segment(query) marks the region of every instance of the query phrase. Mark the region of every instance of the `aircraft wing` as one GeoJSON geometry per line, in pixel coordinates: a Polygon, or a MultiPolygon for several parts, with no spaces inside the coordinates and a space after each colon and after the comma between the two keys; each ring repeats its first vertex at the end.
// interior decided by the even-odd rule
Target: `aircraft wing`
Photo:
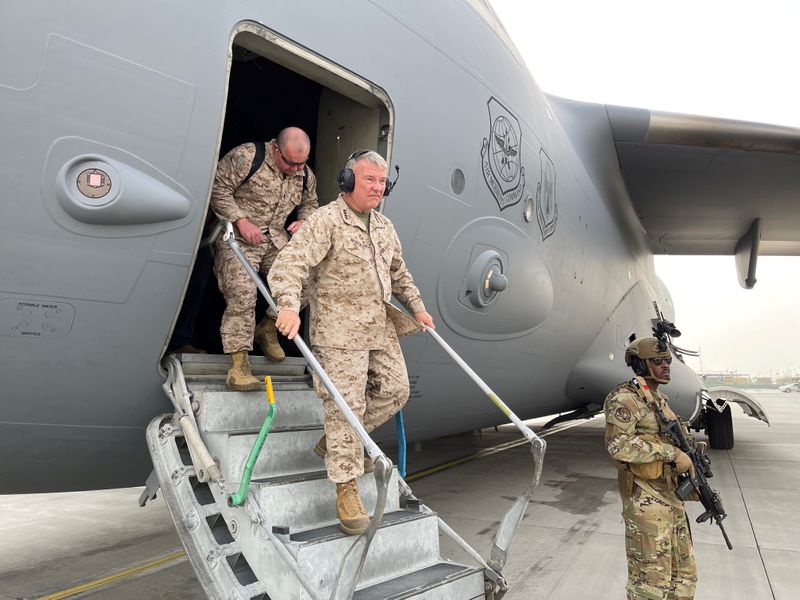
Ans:
{"type": "Polygon", "coordinates": [[[747,288],[755,283],[755,260],[758,255],[800,255],[800,129],[715,118],[675,114],[612,106],[605,106],[622,175],[635,210],[656,254],[736,255],[740,281],[747,288]]]}

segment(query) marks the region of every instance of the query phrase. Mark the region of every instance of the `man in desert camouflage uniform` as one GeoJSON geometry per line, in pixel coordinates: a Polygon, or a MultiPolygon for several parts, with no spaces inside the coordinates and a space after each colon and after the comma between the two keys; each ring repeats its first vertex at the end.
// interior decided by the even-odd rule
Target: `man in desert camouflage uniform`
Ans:
{"type": "MultiPolygon", "coordinates": [[[[375,210],[383,197],[387,181],[387,164],[376,152],[363,151],[352,155],[340,176],[340,189],[344,191],[335,201],[315,212],[303,228],[280,253],[269,275],[269,282],[279,310],[276,326],[291,339],[299,329],[300,294],[304,283],[309,279],[310,335],[313,352],[355,415],[369,432],[383,423],[404,406],[409,394],[408,376],[397,336],[419,330],[420,325],[434,327],[403,259],[399,239],[390,220],[375,210]],[[389,304],[392,294],[415,314],[416,323],[389,304]]],[[[325,434],[314,451],[325,457],[328,476],[337,486],[337,513],[342,529],[349,534],[359,534],[367,528],[369,520],[359,495],[355,479],[364,473],[365,462],[362,443],[320,381],[314,377],[316,393],[322,398],[325,418],[325,434]]]]}
{"type": "Polygon", "coordinates": [[[676,419],[658,385],[669,383],[671,358],[667,345],[652,336],[634,340],[626,351],[625,360],[638,377],[617,387],[606,397],[604,409],[606,421],[605,438],[606,447],[618,471],[618,480],[626,532],[626,549],[628,568],[627,599],[689,600],[694,597],[697,575],[691,535],[683,503],[675,494],[677,475],[689,471],[694,478],[694,467],[688,455],[673,445],[668,437],[661,434],[661,426],[653,406],[658,404],[668,419],[676,419]]]}
{"type": "MultiPolygon", "coordinates": [[[[318,208],[315,176],[306,165],[310,150],[310,139],[300,128],[290,127],[281,131],[278,138],[266,143],[263,164],[248,178],[256,152],[255,144],[249,143],[234,148],[219,161],[211,198],[211,208],[217,216],[234,224],[241,249],[255,270],[266,276],[277,254],[289,242],[289,234],[297,233],[311,213],[318,208]],[[297,219],[284,229],[285,220],[297,207],[297,219]]],[[[269,314],[255,327],[256,286],[226,242],[220,237],[217,241],[214,271],[226,302],[220,330],[224,352],[231,355],[231,365],[226,381],[228,388],[243,391],[260,389],[262,384],[251,372],[248,355],[255,339],[268,359],[282,361],[285,355],[278,341],[273,318],[269,314]]]]}

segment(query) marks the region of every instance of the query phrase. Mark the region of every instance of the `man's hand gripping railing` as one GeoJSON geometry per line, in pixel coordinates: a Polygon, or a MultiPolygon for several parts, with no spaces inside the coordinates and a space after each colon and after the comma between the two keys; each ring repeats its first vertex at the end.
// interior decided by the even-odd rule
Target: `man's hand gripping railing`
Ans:
{"type": "Polygon", "coordinates": [[[546,441],[538,436],[517,417],[513,412],[454,350],[431,328],[426,328],[427,333],[437,342],[484,392],[487,396],[518,429],[530,443],[534,466],[532,480],[527,490],[517,499],[512,507],[504,516],[498,529],[488,562],[492,572],[486,574],[486,579],[495,585],[495,590],[487,590],[487,597],[500,598],[508,587],[500,574],[505,564],[511,543],[524,515],[529,502],[540,480],[546,448],[546,441]]]}
{"type": "Polygon", "coordinates": [[[696,492],[705,510],[696,520],[698,524],[710,520],[718,525],[729,550],[733,548],[721,521],[727,517],[720,495],[710,487],[708,481],[713,475],[710,465],[710,459],[701,447],[689,441],[682,425],[678,419],[669,420],[657,402],[652,403],[662,427],[662,432],[672,440],[673,444],[688,455],[691,459],[694,466],[695,474],[694,479],[689,472],[680,475],[676,491],[676,495],[684,502],[691,496],[692,492],[696,492]]]}
{"type": "MultiPolygon", "coordinates": [[[[393,470],[393,465],[389,459],[371,438],[351,410],[300,335],[296,335],[292,340],[330,394],[341,411],[362,442],[367,453],[374,462],[375,466],[374,474],[377,488],[377,500],[374,514],[367,530],[357,538],[344,558],[337,581],[331,596],[331,600],[350,599],[354,592],[356,583],[363,567],[368,550],[384,513],[389,481],[393,470]],[[360,547],[362,552],[355,550],[360,547]]],[[[265,284],[242,252],[235,238],[233,226],[229,221],[224,221],[225,230],[223,239],[230,247],[269,305],[270,309],[277,315],[278,309],[265,284]]]]}

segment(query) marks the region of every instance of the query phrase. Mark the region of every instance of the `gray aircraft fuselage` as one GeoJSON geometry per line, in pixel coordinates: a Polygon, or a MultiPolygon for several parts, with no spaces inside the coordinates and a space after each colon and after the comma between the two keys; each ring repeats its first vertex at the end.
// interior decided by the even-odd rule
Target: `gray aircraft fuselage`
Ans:
{"type": "MultiPolygon", "coordinates": [[[[400,182],[382,208],[396,226],[408,264],[438,331],[522,419],[568,411],[590,403],[601,404],[609,389],[632,375],[622,359],[629,337],[649,335],[655,301],[668,319],[674,314],[667,290],[654,273],[653,258],[622,181],[611,137],[600,122],[582,126],[568,106],[543,96],[492,14],[481,2],[201,2],[12,2],[0,6],[0,104],[3,267],[0,271],[0,406],[0,493],[83,489],[141,484],[150,469],[143,428],[156,415],[172,409],[162,390],[159,364],[180,308],[202,232],[215,168],[227,131],[241,130],[237,142],[272,136],[284,125],[299,125],[312,133],[312,156],[322,203],[335,199],[335,176],[349,152],[362,147],[376,148],[401,168],[400,182]],[[266,65],[276,85],[233,73],[254,73],[266,65]],[[506,276],[507,289],[493,289],[488,271],[506,276]],[[258,130],[263,100],[271,132],[258,130]],[[246,107],[231,125],[231,110],[246,107]]],[[[413,388],[405,415],[408,439],[417,440],[499,424],[505,418],[430,339],[418,334],[402,342],[413,388]]],[[[675,360],[667,392],[684,417],[696,411],[701,381],[688,367],[675,360]]]]}

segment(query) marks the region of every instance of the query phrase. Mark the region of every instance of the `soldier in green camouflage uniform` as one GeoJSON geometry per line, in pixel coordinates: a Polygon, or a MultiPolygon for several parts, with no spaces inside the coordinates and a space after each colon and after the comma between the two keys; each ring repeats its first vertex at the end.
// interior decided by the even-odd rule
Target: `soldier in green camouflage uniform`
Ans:
{"type": "Polygon", "coordinates": [[[654,337],[636,339],[627,349],[625,359],[637,375],[635,379],[617,386],[606,398],[604,407],[606,422],[605,443],[612,460],[618,470],[618,480],[626,532],[626,549],[628,568],[627,599],[688,600],[694,597],[697,576],[691,536],[683,503],[675,494],[677,475],[694,469],[690,457],[671,443],[668,437],[661,435],[661,426],[651,404],[657,403],[669,419],[675,418],[665,396],[657,387],[669,382],[671,357],[668,349],[654,337]]]}
{"type": "MultiPolygon", "coordinates": [[[[314,210],[318,208],[315,176],[305,164],[310,151],[310,139],[302,130],[293,127],[282,130],[277,139],[267,143],[263,164],[247,180],[256,152],[254,143],[243,144],[233,149],[219,161],[211,197],[211,207],[217,216],[233,223],[241,249],[255,270],[266,276],[277,254],[289,242],[289,234],[295,234],[314,210]],[[284,229],[286,218],[297,207],[297,220],[284,229]]],[[[255,316],[257,288],[227,243],[221,237],[216,242],[214,271],[226,302],[220,330],[224,352],[232,356],[232,365],[227,378],[228,388],[239,390],[261,389],[261,382],[252,375],[247,357],[254,340],[260,345],[266,357],[277,362],[283,360],[285,355],[278,342],[273,318],[268,315],[256,327],[255,316]]]]}
{"type": "MultiPolygon", "coordinates": [[[[346,167],[354,176],[353,189],[344,191],[335,201],[316,211],[278,256],[267,279],[279,310],[276,326],[291,339],[299,328],[300,293],[305,282],[309,281],[310,335],[313,352],[349,406],[368,432],[383,423],[406,403],[409,393],[408,376],[397,336],[418,330],[420,324],[433,327],[432,318],[426,311],[419,292],[404,262],[400,243],[391,221],[375,210],[385,193],[387,166],[385,161],[378,153],[368,152],[350,158],[346,167]],[[392,294],[414,313],[417,324],[390,305],[392,294]]],[[[362,532],[368,526],[368,518],[360,499],[355,479],[364,472],[363,445],[319,380],[315,376],[315,389],[324,402],[325,435],[314,451],[324,456],[329,478],[337,484],[337,512],[343,531],[352,534],[362,532]]]]}

